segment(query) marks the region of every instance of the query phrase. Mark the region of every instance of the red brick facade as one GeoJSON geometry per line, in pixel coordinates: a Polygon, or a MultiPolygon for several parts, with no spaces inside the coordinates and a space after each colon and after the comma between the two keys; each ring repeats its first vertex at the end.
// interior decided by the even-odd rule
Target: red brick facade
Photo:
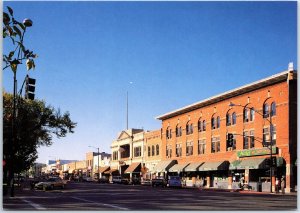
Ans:
{"type": "MultiPolygon", "coordinates": [[[[256,150],[263,149],[263,131],[270,131],[270,123],[272,123],[276,130],[273,136],[274,143],[273,147],[277,147],[276,157],[280,157],[284,159],[284,168],[278,168],[272,178],[273,185],[275,182],[275,177],[279,176],[284,176],[286,180],[286,187],[287,191],[294,188],[296,181],[296,177],[295,162],[297,157],[295,150],[297,141],[296,128],[297,130],[296,89],[296,74],[293,72],[284,72],[265,79],[202,101],[157,117],[162,121],[162,160],[170,159],[174,159],[181,163],[204,162],[229,161],[230,163],[236,160],[240,160],[247,159],[238,156],[238,152],[248,150],[256,150]],[[244,131],[249,135],[251,132],[255,139],[251,148],[248,143],[248,148],[244,148],[244,131]],[[234,133],[236,141],[235,149],[227,148],[227,133],[234,133]],[[269,105],[270,112],[272,103],[276,105],[274,115],[265,118],[263,117],[265,104],[269,105]],[[205,140],[206,147],[203,154],[198,149],[198,145],[199,139],[202,143],[205,140]],[[227,124],[227,116],[231,117],[234,112],[236,116],[235,124],[232,124],[232,119],[230,119],[231,125],[227,124]],[[181,156],[176,157],[176,147],[181,146],[181,156]],[[181,127],[181,136],[176,136],[176,127],[181,127]],[[167,147],[172,148],[172,156],[168,158],[167,147]],[[212,140],[216,140],[216,147],[212,150],[212,140]],[[207,127],[203,130],[203,120],[207,127]],[[215,128],[212,127],[212,122],[215,122],[215,128]],[[253,108],[254,112],[250,113],[250,108],[253,108]],[[290,131],[292,127],[296,131],[290,131]],[[187,151],[187,145],[191,147],[187,151]],[[246,121],[245,113],[248,115],[246,121]],[[234,102],[234,106],[229,105],[234,102]],[[248,112],[243,111],[246,109],[248,112]]],[[[252,179],[251,174],[258,175],[255,172],[246,170],[244,175],[247,182],[252,179]]],[[[232,185],[232,172],[228,171],[227,173],[229,185],[232,185]]],[[[250,159],[265,157],[269,157],[268,153],[264,156],[252,156],[246,157],[250,159]]],[[[209,179],[209,173],[204,175],[209,179]]],[[[266,136],[266,141],[270,138],[266,136]]]]}

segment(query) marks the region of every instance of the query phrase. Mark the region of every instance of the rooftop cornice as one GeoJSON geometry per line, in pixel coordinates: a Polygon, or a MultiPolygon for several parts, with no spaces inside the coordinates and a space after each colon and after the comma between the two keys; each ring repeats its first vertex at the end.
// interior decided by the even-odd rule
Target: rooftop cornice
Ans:
{"type": "Polygon", "coordinates": [[[236,96],[259,89],[260,88],[266,87],[280,82],[287,81],[290,72],[294,73],[296,71],[284,71],[282,72],[268,77],[243,86],[220,94],[190,105],[184,107],[167,113],[156,117],[156,119],[161,120],[163,120],[174,117],[181,114],[185,113],[216,103],[236,96]]]}

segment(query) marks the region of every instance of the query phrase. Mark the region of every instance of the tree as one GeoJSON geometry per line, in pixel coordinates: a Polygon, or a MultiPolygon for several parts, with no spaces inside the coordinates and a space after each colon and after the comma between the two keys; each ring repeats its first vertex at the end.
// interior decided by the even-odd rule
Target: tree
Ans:
{"type": "Polygon", "coordinates": [[[50,146],[53,142],[52,140],[54,135],[59,138],[64,137],[69,133],[74,133],[74,129],[77,124],[71,121],[69,112],[61,113],[59,108],[58,110],[49,105],[47,107],[45,101],[35,100],[31,100],[20,98],[18,99],[17,115],[15,123],[15,139],[13,146],[14,163],[10,164],[10,140],[12,128],[11,127],[13,95],[4,92],[3,97],[3,155],[6,162],[5,168],[13,166],[15,173],[19,173],[28,169],[38,157],[37,152],[37,148],[41,146],[50,146]]]}
{"type": "Polygon", "coordinates": [[[5,65],[3,66],[3,70],[10,67],[13,72],[16,73],[18,65],[21,64],[25,59],[26,61],[27,70],[34,69],[35,67],[34,59],[38,56],[24,46],[24,36],[27,28],[32,26],[32,21],[29,19],[24,19],[23,24],[15,19],[13,11],[10,7],[7,7],[9,13],[3,12],[3,39],[9,38],[11,41],[13,46],[12,50],[8,53],[3,55],[3,61],[5,65]]]}

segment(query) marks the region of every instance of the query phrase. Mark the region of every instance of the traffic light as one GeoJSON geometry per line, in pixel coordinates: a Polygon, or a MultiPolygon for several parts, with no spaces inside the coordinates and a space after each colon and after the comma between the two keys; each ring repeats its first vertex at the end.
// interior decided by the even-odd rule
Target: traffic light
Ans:
{"type": "Polygon", "coordinates": [[[32,78],[29,78],[28,74],[26,77],[25,84],[26,82],[25,89],[25,99],[35,100],[34,99],[35,93],[34,95],[35,89],[35,84],[36,80],[32,78]]]}
{"type": "Polygon", "coordinates": [[[276,167],[277,165],[276,157],[273,157],[272,155],[271,164],[271,165],[276,167]]]}
{"type": "Polygon", "coordinates": [[[232,147],[233,145],[234,138],[232,133],[228,133],[227,136],[227,147],[232,147]]]}

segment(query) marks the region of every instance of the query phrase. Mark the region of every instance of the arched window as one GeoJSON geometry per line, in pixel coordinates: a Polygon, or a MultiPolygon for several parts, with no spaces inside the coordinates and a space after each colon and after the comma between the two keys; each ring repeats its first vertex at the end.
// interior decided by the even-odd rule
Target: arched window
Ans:
{"type": "Polygon", "coordinates": [[[206,131],[206,121],[204,119],[203,121],[202,124],[203,122],[202,128],[203,126],[203,131],[206,131]]]}
{"type": "Polygon", "coordinates": [[[244,122],[248,122],[249,121],[248,112],[249,110],[245,107],[243,111],[243,118],[244,122]]]}
{"type": "Polygon", "coordinates": [[[232,125],[235,125],[236,123],[236,113],[234,111],[232,114],[232,125]]]}
{"type": "Polygon", "coordinates": [[[155,148],[153,144],[152,146],[152,156],[156,155],[155,154],[155,148]]]}
{"type": "Polygon", "coordinates": [[[149,145],[148,147],[148,156],[152,155],[151,154],[151,149],[149,145]]]}
{"type": "Polygon", "coordinates": [[[272,102],[271,107],[271,116],[275,116],[276,114],[276,103],[274,102],[272,102]]]}
{"type": "Polygon", "coordinates": [[[266,102],[263,106],[263,117],[265,118],[269,117],[269,106],[266,102]]]}
{"type": "Polygon", "coordinates": [[[159,145],[157,143],[156,148],[156,155],[159,155],[159,145]]]}
{"type": "Polygon", "coordinates": [[[187,135],[192,134],[193,134],[193,124],[191,123],[190,125],[189,121],[186,125],[186,133],[187,135]]]}
{"type": "Polygon", "coordinates": [[[227,113],[226,116],[226,126],[230,126],[231,124],[231,117],[229,113],[227,113]]]}
{"type": "Polygon", "coordinates": [[[217,128],[220,128],[220,117],[218,115],[217,120],[217,128]]]}
{"type": "Polygon", "coordinates": [[[203,130],[202,121],[200,120],[198,120],[198,132],[204,131],[203,130]]]}
{"type": "Polygon", "coordinates": [[[179,134],[179,126],[177,124],[176,129],[176,137],[177,137],[181,136],[179,134]]]}
{"type": "Polygon", "coordinates": [[[215,119],[213,116],[211,119],[211,128],[214,129],[216,128],[215,119]]]}
{"type": "Polygon", "coordinates": [[[250,121],[254,121],[255,115],[255,111],[252,107],[250,110],[250,121]]]}

